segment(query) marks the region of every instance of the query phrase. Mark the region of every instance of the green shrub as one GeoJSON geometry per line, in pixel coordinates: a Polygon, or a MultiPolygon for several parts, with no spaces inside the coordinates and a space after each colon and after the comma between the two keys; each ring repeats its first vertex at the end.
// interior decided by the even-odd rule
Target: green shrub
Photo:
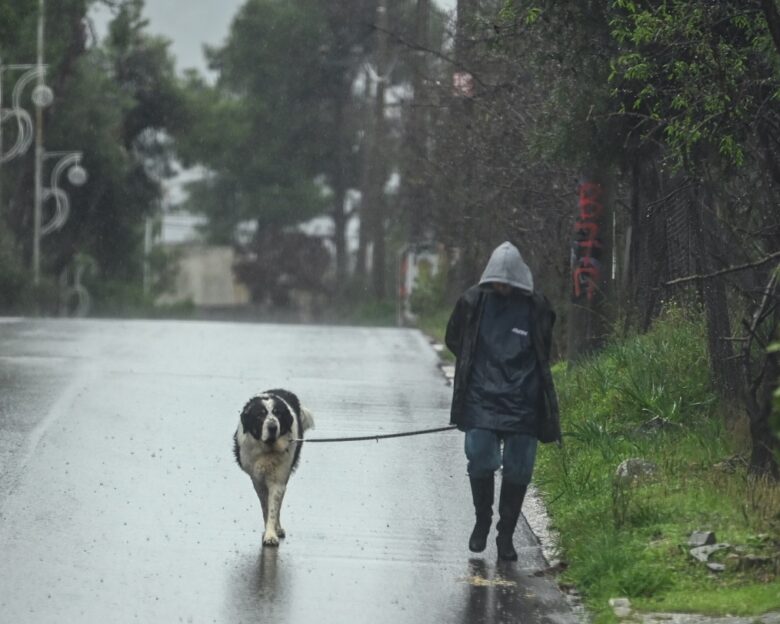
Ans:
{"type": "Polygon", "coordinates": [[[657,417],[677,423],[689,422],[709,414],[714,406],[715,396],[711,388],[703,324],[700,319],[688,317],[678,310],[674,310],[655,323],[652,331],[625,341],[615,341],[606,347],[598,356],[588,359],[562,375],[558,374],[557,385],[562,409],[566,417],[566,423],[593,422],[616,426],[623,429],[657,417]]]}
{"type": "MultiPolygon", "coordinates": [[[[447,273],[444,269],[434,273],[429,270],[421,270],[415,281],[415,285],[410,297],[410,306],[413,313],[420,316],[429,316],[437,314],[443,307],[446,295],[447,273]]],[[[424,268],[428,265],[422,265],[424,268]]]]}
{"type": "Polygon", "coordinates": [[[355,325],[378,326],[395,326],[397,323],[397,304],[393,301],[385,300],[381,301],[373,300],[365,301],[359,300],[351,305],[340,315],[339,322],[344,322],[355,325]]]}
{"type": "Polygon", "coordinates": [[[623,596],[631,598],[654,595],[670,587],[672,582],[663,568],[649,559],[637,545],[615,532],[606,530],[599,533],[596,539],[589,543],[587,548],[577,549],[573,554],[570,563],[577,566],[581,573],[580,589],[588,594],[614,597],[623,596]]]}
{"type": "Polygon", "coordinates": [[[14,242],[12,237],[0,220],[0,313],[8,314],[19,313],[29,313],[34,311],[36,298],[32,277],[32,273],[23,266],[22,261],[21,250],[14,242]]]}

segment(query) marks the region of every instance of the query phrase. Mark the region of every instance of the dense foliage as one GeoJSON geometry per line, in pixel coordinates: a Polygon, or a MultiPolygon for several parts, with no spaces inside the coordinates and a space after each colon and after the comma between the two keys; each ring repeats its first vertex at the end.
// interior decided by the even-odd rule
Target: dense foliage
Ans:
{"type": "MultiPolygon", "coordinates": [[[[73,209],[65,226],[42,239],[42,292],[34,294],[30,272],[33,192],[33,150],[2,167],[3,188],[0,231],[7,242],[3,250],[14,258],[1,266],[0,309],[56,313],[55,281],[77,264],[91,267],[85,278],[90,281],[98,311],[106,304],[114,308],[142,302],[142,276],[144,219],[155,214],[162,194],[161,183],[169,173],[171,154],[170,133],[179,132],[188,124],[184,97],[165,41],[148,35],[142,0],[113,1],[114,17],[104,41],[94,41],[87,14],[97,0],[71,0],[46,4],[45,60],[48,64],[47,81],[55,93],[54,104],[44,114],[44,148],[48,151],[83,151],[82,163],[90,177],[81,189],[64,184],[73,209]],[[122,291],[122,301],[107,301],[122,291]],[[127,285],[118,289],[110,285],[114,283],[127,285]]],[[[1,23],[10,35],[0,37],[0,54],[5,64],[35,63],[37,7],[28,1],[4,0],[0,4],[1,23]]],[[[19,78],[18,72],[3,72],[6,96],[19,78]]],[[[6,147],[14,140],[12,124],[6,123],[6,147]]],[[[52,201],[44,205],[44,220],[49,219],[52,201]]],[[[32,109],[28,92],[21,105],[32,109]]],[[[45,181],[54,162],[46,161],[45,181]]],[[[8,96],[3,106],[10,107],[8,96]]]]}

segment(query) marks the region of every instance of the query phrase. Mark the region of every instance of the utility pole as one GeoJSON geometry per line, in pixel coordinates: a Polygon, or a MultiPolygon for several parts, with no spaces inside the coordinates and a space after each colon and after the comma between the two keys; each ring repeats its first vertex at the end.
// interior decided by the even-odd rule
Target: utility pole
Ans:
{"type": "Polygon", "coordinates": [[[454,169],[458,176],[453,178],[452,192],[460,201],[455,203],[450,218],[452,223],[451,230],[454,246],[460,250],[460,257],[453,273],[455,283],[450,285],[456,292],[473,282],[478,275],[479,235],[479,215],[475,214],[474,201],[475,160],[470,150],[474,121],[474,106],[475,82],[473,74],[475,63],[474,38],[480,0],[458,0],[454,51],[455,61],[452,77],[452,95],[450,99],[448,140],[454,169]]]}
{"type": "MultiPolygon", "coordinates": [[[[33,267],[33,281],[36,286],[40,283],[40,248],[42,213],[42,198],[43,141],[43,107],[36,102],[35,149],[35,161],[33,235],[32,263],[33,267]]],[[[44,84],[43,48],[44,42],[44,0],[39,0],[39,9],[37,39],[37,54],[38,88],[42,89],[44,84]]]]}
{"type": "Polygon", "coordinates": [[[346,179],[345,110],[348,102],[342,82],[347,82],[344,76],[338,75],[339,85],[334,99],[335,115],[335,131],[336,149],[333,179],[334,194],[333,201],[334,241],[336,249],[336,292],[342,292],[347,280],[347,257],[345,201],[347,186],[346,179]]]}
{"type": "Polygon", "coordinates": [[[1,56],[0,58],[0,219],[5,218],[5,212],[3,202],[3,182],[2,167],[4,156],[3,131],[2,125],[4,120],[3,97],[3,61],[1,56]]]}

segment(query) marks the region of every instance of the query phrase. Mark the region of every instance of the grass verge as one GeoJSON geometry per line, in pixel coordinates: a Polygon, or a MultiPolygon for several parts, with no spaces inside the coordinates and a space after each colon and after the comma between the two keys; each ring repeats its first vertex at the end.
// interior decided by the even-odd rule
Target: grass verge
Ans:
{"type": "Polygon", "coordinates": [[[749,438],[734,409],[717,398],[710,384],[703,324],[679,311],[670,311],[646,334],[611,344],[597,356],[569,369],[559,364],[555,372],[565,438],[563,449],[545,445],[538,460],[536,478],[560,538],[561,555],[570,564],[565,576],[581,590],[596,622],[614,621],[608,602],[609,598],[628,596],[635,608],[645,611],[670,611],[749,616],[780,609],[780,486],[750,477],[744,468],[749,438]],[[689,535],[696,530],[714,531],[718,542],[730,544],[730,548],[712,556],[709,561],[725,565],[723,572],[713,572],[692,558],[686,545],[689,535]],[[653,478],[623,485],[614,475],[619,464],[630,457],[651,461],[658,469],[653,478]]]}

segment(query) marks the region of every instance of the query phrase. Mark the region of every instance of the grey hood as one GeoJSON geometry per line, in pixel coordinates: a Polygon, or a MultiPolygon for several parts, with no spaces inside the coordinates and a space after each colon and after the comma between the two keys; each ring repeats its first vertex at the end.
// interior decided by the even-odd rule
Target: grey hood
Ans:
{"type": "Polygon", "coordinates": [[[506,283],[514,287],[530,293],[534,292],[533,276],[530,269],[523,259],[518,249],[509,242],[504,242],[493,251],[479,282],[482,285],[492,282],[506,283]]]}

